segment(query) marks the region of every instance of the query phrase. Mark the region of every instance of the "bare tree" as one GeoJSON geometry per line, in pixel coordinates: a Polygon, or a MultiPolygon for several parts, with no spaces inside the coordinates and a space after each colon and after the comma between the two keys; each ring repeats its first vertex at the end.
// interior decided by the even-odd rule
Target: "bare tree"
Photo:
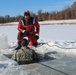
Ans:
{"type": "Polygon", "coordinates": [[[39,10],[38,13],[38,20],[41,21],[42,21],[42,10],[39,10]]]}

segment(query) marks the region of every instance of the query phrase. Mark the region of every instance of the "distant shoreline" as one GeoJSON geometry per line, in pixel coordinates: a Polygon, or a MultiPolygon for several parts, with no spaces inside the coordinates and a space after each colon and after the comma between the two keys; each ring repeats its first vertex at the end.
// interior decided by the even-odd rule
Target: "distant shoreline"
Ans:
{"type": "MultiPolygon", "coordinates": [[[[66,24],[65,25],[69,24],[70,25],[76,25],[76,19],[71,19],[69,20],[56,20],[44,21],[39,21],[39,24],[42,25],[56,25],[57,24],[62,25],[66,24]]],[[[18,22],[11,22],[7,23],[1,23],[0,26],[9,26],[18,25],[18,22]]]]}

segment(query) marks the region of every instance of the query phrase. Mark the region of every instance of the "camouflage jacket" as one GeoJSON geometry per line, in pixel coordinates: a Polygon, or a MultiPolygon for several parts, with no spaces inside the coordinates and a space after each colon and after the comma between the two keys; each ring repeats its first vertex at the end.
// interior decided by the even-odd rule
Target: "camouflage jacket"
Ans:
{"type": "Polygon", "coordinates": [[[36,52],[33,50],[27,47],[21,47],[21,49],[20,49],[14,53],[13,57],[12,58],[18,62],[20,64],[25,64],[33,62],[38,60],[38,56],[36,52]]]}

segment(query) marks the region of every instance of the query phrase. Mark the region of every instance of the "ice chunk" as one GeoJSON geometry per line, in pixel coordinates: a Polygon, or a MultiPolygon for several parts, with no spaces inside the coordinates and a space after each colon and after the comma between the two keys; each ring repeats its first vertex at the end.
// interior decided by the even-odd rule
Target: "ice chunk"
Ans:
{"type": "Polygon", "coordinates": [[[4,49],[8,47],[8,39],[6,35],[2,34],[0,34],[0,49],[4,49]]]}

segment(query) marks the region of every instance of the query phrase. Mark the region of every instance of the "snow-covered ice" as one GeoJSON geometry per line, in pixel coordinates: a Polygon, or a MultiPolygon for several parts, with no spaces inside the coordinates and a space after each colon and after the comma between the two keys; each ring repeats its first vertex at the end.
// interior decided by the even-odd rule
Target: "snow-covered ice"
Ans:
{"type": "MultiPolygon", "coordinates": [[[[47,60],[43,60],[39,63],[37,63],[26,65],[19,65],[13,60],[6,57],[6,55],[11,55],[15,51],[14,48],[16,47],[17,43],[16,38],[17,40],[17,25],[11,26],[0,26],[0,75],[51,75],[49,74],[54,75],[67,75],[67,74],[71,75],[75,75],[76,73],[76,35],[75,37],[76,33],[76,26],[74,25],[68,25],[70,24],[64,25],[66,24],[61,25],[55,24],[57,25],[41,25],[40,28],[40,39],[38,40],[41,44],[36,48],[35,48],[37,52],[43,55],[48,56],[47,60]],[[48,67],[52,67],[51,69],[45,66],[41,65],[41,63],[50,66],[48,67]],[[62,72],[59,72],[60,70],[62,72]],[[59,71],[57,71],[58,69],[59,71]]],[[[74,21],[76,20],[72,21],[72,22],[76,22],[74,21]]],[[[60,22],[60,21],[56,21],[56,22],[60,22]]],[[[46,23],[44,22],[43,22],[44,24],[46,23]]],[[[63,20],[61,21],[62,22],[63,22],[63,20]]],[[[66,22],[68,21],[67,19],[66,22]]],[[[71,22],[70,20],[69,22],[71,22]]]]}

